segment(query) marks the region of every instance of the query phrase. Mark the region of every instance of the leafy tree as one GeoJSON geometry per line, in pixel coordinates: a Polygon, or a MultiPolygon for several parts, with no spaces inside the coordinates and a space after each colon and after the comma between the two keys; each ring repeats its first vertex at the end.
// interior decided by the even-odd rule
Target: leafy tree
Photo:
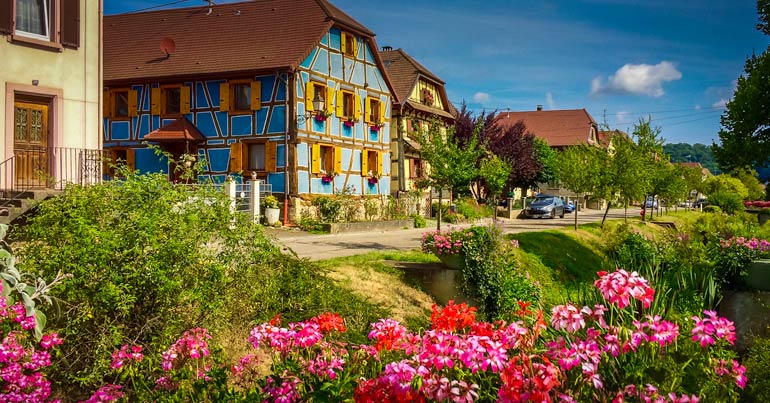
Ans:
{"type": "MultiPolygon", "coordinates": [[[[745,61],[744,72],[738,79],[737,86],[732,100],[727,103],[726,108],[721,118],[721,129],[719,133],[721,145],[714,145],[714,153],[717,161],[724,171],[730,171],[742,167],[748,167],[767,166],[770,150],[770,79],[770,47],[759,55],[752,55],[745,61]]],[[[757,5],[759,18],[758,29],[766,35],[770,35],[770,3],[766,0],[758,0],[757,5]]]]}
{"type": "MultiPolygon", "coordinates": [[[[613,137],[614,152],[612,160],[612,167],[610,172],[615,183],[616,188],[621,201],[626,206],[634,200],[639,200],[645,197],[645,193],[647,188],[647,179],[645,169],[645,165],[647,161],[646,155],[639,152],[637,145],[631,138],[621,135],[617,135],[613,137]]],[[[603,223],[608,211],[607,209],[603,223]]]]}
{"type": "Polygon", "coordinates": [[[749,191],[740,179],[724,174],[722,175],[712,176],[707,179],[704,184],[704,193],[710,196],[716,193],[732,193],[737,195],[742,199],[748,198],[749,191]]]}
{"type": "Polygon", "coordinates": [[[548,145],[546,141],[540,138],[536,137],[534,143],[535,153],[539,164],[541,168],[535,181],[537,183],[553,183],[558,181],[558,156],[556,151],[548,145]]]}
{"type": "Polygon", "coordinates": [[[760,200],[764,198],[764,193],[762,186],[757,178],[757,172],[750,168],[744,167],[742,168],[738,168],[730,174],[732,176],[740,180],[747,189],[748,195],[745,197],[751,200],[760,200]]]}
{"type": "Polygon", "coordinates": [[[702,167],[706,168],[713,174],[720,174],[721,171],[714,157],[711,145],[706,145],[698,143],[694,144],[680,143],[668,143],[663,145],[663,150],[670,158],[672,162],[696,162],[700,163],[702,167]]]}
{"type": "Polygon", "coordinates": [[[535,145],[536,139],[534,135],[526,132],[526,128],[522,120],[512,126],[508,127],[495,138],[490,139],[488,145],[490,150],[512,166],[507,184],[508,188],[521,188],[524,192],[538,182],[538,177],[542,170],[542,166],[539,160],[535,145]]]}
{"type": "Polygon", "coordinates": [[[479,174],[489,191],[489,195],[493,202],[493,217],[496,221],[497,216],[496,212],[497,200],[502,191],[503,191],[509,175],[510,169],[510,165],[495,155],[490,153],[486,157],[483,161],[482,160],[479,174]]]}
{"type": "MultiPolygon", "coordinates": [[[[443,189],[453,190],[463,186],[467,186],[469,182],[478,176],[477,162],[483,154],[483,148],[478,145],[477,135],[473,137],[463,145],[455,138],[455,132],[452,127],[444,133],[438,123],[430,123],[428,130],[420,130],[415,133],[415,138],[421,146],[420,154],[422,159],[428,163],[429,167],[426,177],[418,182],[419,187],[431,187],[439,189],[439,204],[441,204],[443,196],[443,189]]],[[[441,217],[441,207],[438,211],[437,229],[440,229],[441,217]]]]}
{"type": "MultiPolygon", "coordinates": [[[[598,177],[600,173],[601,167],[598,161],[599,153],[605,152],[598,148],[586,145],[580,145],[569,147],[559,153],[558,157],[559,167],[559,175],[562,183],[569,189],[578,194],[583,194],[594,191],[597,186],[598,177]]],[[[574,212],[575,218],[574,226],[577,231],[578,227],[578,208],[574,212]]]]}

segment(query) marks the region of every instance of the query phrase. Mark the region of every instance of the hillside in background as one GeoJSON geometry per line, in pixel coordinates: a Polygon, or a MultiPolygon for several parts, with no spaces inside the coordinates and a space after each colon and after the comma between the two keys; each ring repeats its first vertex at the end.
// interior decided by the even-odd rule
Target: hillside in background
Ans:
{"type": "Polygon", "coordinates": [[[706,145],[698,143],[693,145],[685,143],[675,143],[671,144],[666,144],[663,146],[664,152],[670,156],[672,162],[699,162],[704,167],[709,169],[714,175],[721,173],[721,171],[714,158],[711,145],[706,145]]]}

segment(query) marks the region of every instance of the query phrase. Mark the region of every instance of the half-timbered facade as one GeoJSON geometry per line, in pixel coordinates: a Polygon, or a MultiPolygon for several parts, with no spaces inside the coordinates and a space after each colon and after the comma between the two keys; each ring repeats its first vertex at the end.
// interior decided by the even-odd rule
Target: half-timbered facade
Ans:
{"type": "Polygon", "coordinates": [[[142,172],[168,171],[173,180],[173,165],[147,145],[155,145],[177,158],[193,155],[207,162],[202,179],[220,182],[231,176],[264,179],[275,191],[289,197],[347,191],[361,196],[390,194],[390,88],[379,57],[373,33],[325,0],[257,1],[139,13],[105,17],[105,147],[113,157],[142,172]]]}
{"type": "Polygon", "coordinates": [[[385,46],[380,52],[394,89],[391,135],[395,139],[391,143],[392,194],[396,195],[400,192],[407,192],[415,189],[415,181],[424,175],[427,166],[420,157],[420,147],[411,134],[421,128],[426,129],[430,123],[436,123],[447,128],[454,124],[455,119],[451,111],[452,106],[447,97],[443,81],[401,49],[394,50],[385,46]]]}

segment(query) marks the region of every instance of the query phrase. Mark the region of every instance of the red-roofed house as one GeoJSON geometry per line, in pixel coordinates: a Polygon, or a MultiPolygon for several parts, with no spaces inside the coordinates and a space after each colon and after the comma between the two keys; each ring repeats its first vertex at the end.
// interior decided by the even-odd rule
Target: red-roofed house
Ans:
{"type": "Polygon", "coordinates": [[[544,111],[540,105],[536,111],[512,112],[499,112],[498,124],[503,127],[514,126],[517,122],[522,121],[526,127],[527,131],[544,140],[553,148],[559,149],[569,146],[587,143],[593,145],[599,145],[598,132],[598,125],[591,115],[584,109],[562,110],[554,110],[544,111]]]}
{"type": "Polygon", "coordinates": [[[385,65],[394,90],[391,135],[394,140],[391,144],[392,166],[392,177],[391,193],[396,194],[414,189],[414,181],[423,174],[425,166],[419,155],[419,144],[409,136],[420,126],[425,127],[429,122],[440,121],[447,127],[454,124],[455,118],[451,111],[453,107],[447,97],[443,81],[403,50],[384,47],[380,54],[385,65]]]}
{"type": "Polygon", "coordinates": [[[390,111],[392,91],[372,32],[326,0],[273,0],[233,3],[108,16],[104,18],[105,101],[105,148],[139,171],[169,171],[169,163],[145,145],[145,141],[156,144],[178,157],[190,153],[208,161],[204,178],[220,182],[232,174],[263,179],[276,191],[294,200],[309,194],[329,194],[347,188],[357,195],[390,195],[390,111]]]}

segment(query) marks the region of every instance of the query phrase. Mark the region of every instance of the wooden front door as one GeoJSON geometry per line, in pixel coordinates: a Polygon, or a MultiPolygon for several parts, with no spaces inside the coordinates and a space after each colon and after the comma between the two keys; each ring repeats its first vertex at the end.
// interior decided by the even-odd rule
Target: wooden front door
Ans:
{"type": "Polygon", "coordinates": [[[48,164],[48,118],[49,106],[45,104],[22,102],[14,102],[14,132],[15,178],[17,189],[45,187],[49,175],[48,164]]]}

